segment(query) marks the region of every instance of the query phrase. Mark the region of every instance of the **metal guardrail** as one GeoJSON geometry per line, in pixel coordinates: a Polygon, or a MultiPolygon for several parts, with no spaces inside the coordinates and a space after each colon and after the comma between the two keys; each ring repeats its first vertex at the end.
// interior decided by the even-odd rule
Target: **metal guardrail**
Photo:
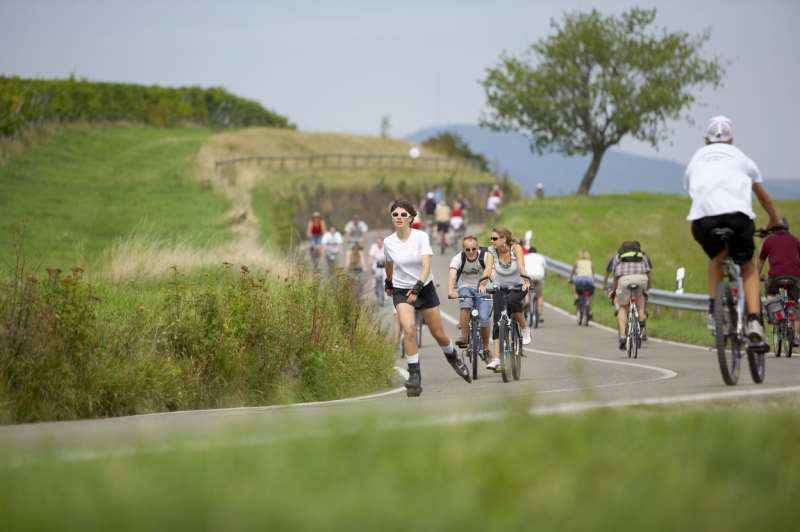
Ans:
{"type": "MultiPolygon", "coordinates": [[[[648,292],[649,296],[648,303],[679,309],[697,311],[707,311],[709,303],[709,296],[702,294],[679,294],[674,292],[652,288],[648,292]]],[[[545,256],[547,270],[557,274],[563,277],[569,277],[573,266],[545,256]]],[[[595,287],[602,289],[603,283],[603,276],[595,274],[594,279],[594,283],[595,287]]]]}

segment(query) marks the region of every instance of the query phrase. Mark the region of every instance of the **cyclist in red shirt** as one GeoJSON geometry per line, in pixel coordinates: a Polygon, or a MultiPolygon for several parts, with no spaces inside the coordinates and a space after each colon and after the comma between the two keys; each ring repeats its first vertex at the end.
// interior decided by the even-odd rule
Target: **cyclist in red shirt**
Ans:
{"type": "MultiPolygon", "coordinates": [[[[796,302],[800,296],[800,241],[788,231],[786,225],[776,228],[773,233],[763,243],[759,257],[758,266],[759,276],[765,263],[769,261],[768,277],[766,283],[766,289],[767,295],[775,295],[778,291],[778,278],[791,278],[794,282],[788,289],[788,297],[796,302]]],[[[797,347],[800,339],[800,323],[795,322],[795,347],[797,347]]]]}

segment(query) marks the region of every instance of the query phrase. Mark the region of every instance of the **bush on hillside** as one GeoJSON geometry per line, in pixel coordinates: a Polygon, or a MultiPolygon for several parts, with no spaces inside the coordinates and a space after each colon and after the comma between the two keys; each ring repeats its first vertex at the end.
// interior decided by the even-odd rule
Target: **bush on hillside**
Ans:
{"type": "Polygon", "coordinates": [[[294,128],[287,118],[265,108],[256,102],[233,95],[221,88],[208,88],[192,87],[170,88],[132,84],[94,82],[72,78],[64,80],[33,80],[0,76],[0,138],[13,136],[28,128],[51,123],[90,122],[132,122],[164,127],[190,123],[218,128],[260,126],[294,128]]]}
{"type": "Polygon", "coordinates": [[[433,151],[449,156],[460,157],[472,162],[478,166],[482,172],[489,172],[489,165],[484,155],[472,151],[468,144],[459,134],[445,131],[422,142],[422,146],[433,151]]]}
{"type": "Polygon", "coordinates": [[[66,275],[51,268],[46,278],[31,277],[20,267],[0,283],[0,419],[5,423],[115,416],[158,411],[265,404],[295,400],[322,400],[363,393],[390,385],[393,354],[385,333],[368,308],[363,306],[346,280],[330,284],[310,275],[295,274],[281,279],[267,273],[256,275],[243,266],[237,274],[229,267],[188,278],[175,270],[168,284],[161,287],[158,303],[145,303],[140,296],[141,286],[122,289],[88,284],[79,268],[66,275]]]}

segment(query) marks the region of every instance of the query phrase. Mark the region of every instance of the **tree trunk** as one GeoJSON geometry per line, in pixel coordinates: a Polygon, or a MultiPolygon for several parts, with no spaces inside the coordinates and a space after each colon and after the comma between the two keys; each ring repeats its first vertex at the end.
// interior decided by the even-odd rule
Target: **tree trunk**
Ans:
{"type": "Polygon", "coordinates": [[[588,195],[591,187],[596,176],[602,159],[607,148],[601,148],[594,151],[590,164],[583,177],[576,193],[579,195],[588,195]]]}

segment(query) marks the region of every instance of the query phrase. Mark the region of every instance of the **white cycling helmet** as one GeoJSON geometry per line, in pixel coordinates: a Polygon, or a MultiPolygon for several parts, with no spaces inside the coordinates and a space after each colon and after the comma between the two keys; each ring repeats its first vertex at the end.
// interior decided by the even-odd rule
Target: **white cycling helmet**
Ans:
{"type": "Polygon", "coordinates": [[[706,129],[705,139],[712,143],[717,142],[728,142],[732,140],[732,124],[730,119],[723,115],[719,115],[711,118],[706,129]]]}

